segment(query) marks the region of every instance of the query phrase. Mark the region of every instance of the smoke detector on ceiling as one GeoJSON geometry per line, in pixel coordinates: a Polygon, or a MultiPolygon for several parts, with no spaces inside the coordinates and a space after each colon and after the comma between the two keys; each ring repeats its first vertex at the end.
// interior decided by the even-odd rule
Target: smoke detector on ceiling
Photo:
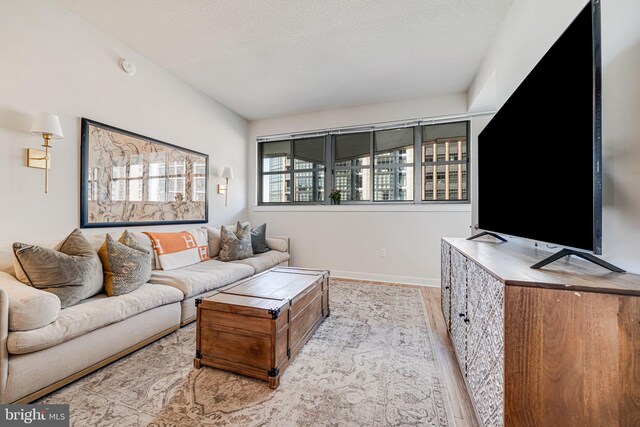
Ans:
{"type": "Polygon", "coordinates": [[[120,60],[120,65],[123,71],[128,75],[133,76],[136,72],[136,67],[130,62],[125,59],[120,60]]]}

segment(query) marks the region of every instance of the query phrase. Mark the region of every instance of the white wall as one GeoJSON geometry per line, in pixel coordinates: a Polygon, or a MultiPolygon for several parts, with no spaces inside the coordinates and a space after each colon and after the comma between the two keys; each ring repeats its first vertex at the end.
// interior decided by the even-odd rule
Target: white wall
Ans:
{"type": "MultiPolygon", "coordinates": [[[[210,222],[214,224],[228,223],[246,217],[246,188],[247,122],[229,110],[193,89],[170,74],[80,19],[51,0],[3,0],[0,4],[0,183],[0,241],[39,241],[61,238],[79,226],[80,118],[85,117],[210,155],[210,222]],[[52,165],[49,194],[45,195],[43,170],[25,167],[25,147],[39,148],[43,139],[29,134],[32,115],[39,111],[49,111],[60,116],[65,139],[53,141],[52,165]],[[215,194],[214,187],[223,180],[213,175],[225,166],[233,166],[235,174],[228,207],[224,208],[224,197],[215,194]],[[127,58],[137,66],[137,75],[128,77],[118,66],[120,58],[127,58]]],[[[169,228],[191,227],[187,225],[169,228]]]]}
{"type": "Polygon", "coordinates": [[[249,216],[252,224],[267,223],[268,234],[287,235],[292,238],[293,263],[299,266],[331,269],[333,276],[420,284],[438,285],[440,273],[440,238],[444,236],[466,236],[470,234],[471,214],[470,205],[382,206],[322,206],[256,207],[256,137],[260,136],[380,122],[466,113],[467,104],[466,93],[432,98],[425,98],[333,110],[251,122],[249,126],[249,155],[248,170],[250,175],[248,192],[249,216]],[[386,249],[386,257],[380,257],[380,249],[386,249]]]}
{"type": "MultiPolygon", "coordinates": [[[[604,205],[603,250],[604,258],[623,268],[640,274],[640,161],[640,57],[640,3],[636,0],[607,0],[602,2],[603,116],[603,170],[605,178],[603,191],[604,205]]],[[[497,105],[502,105],[573,19],[586,4],[586,0],[516,0],[491,48],[469,92],[469,105],[474,105],[477,98],[486,96],[485,88],[494,84],[491,80],[495,74],[495,95],[497,105]]]]}

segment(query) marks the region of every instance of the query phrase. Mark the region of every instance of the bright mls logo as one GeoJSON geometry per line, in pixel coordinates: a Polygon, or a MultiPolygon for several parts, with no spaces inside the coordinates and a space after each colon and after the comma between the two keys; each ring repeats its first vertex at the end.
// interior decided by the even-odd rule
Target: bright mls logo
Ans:
{"type": "Polygon", "coordinates": [[[54,404],[56,405],[0,405],[0,426],[4,427],[23,426],[69,427],[69,405],[54,404]]]}

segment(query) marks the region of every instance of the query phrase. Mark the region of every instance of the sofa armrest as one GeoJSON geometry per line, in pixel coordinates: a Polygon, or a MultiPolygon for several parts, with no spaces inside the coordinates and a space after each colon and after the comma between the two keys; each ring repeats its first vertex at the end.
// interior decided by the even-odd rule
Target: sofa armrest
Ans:
{"type": "Polygon", "coordinates": [[[6,390],[8,374],[8,354],[7,343],[8,335],[9,313],[9,295],[5,288],[0,287],[0,404],[11,403],[6,401],[6,390]]]}
{"type": "Polygon", "coordinates": [[[267,236],[266,241],[267,239],[267,246],[272,250],[276,250],[282,252],[286,252],[290,254],[290,238],[281,236],[267,236]]]}
{"type": "Polygon", "coordinates": [[[25,331],[39,328],[47,325],[56,320],[61,310],[61,306],[59,298],[52,293],[40,290],[22,283],[9,274],[0,271],[0,287],[5,293],[7,297],[7,329],[13,331],[25,331]]]}

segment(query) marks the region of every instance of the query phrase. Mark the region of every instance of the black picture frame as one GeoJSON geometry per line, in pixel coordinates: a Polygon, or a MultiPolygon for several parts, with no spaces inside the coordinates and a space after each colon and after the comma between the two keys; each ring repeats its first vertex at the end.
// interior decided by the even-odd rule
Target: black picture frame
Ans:
{"type": "MultiPolygon", "coordinates": [[[[83,117],[81,121],[80,168],[80,228],[128,227],[133,226],[190,224],[203,224],[209,222],[209,155],[102,123],[83,117]],[[94,139],[102,137],[101,145],[103,149],[111,140],[115,147],[114,151],[126,158],[127,150],[134,152],[140,148],[135,144],[140,144],[146,151],[142,153],[138,151],[139,156],[148,153],[158,156],[165,153],[179,157],[183,153],[185,159],[200,158],[204,160],[204,200],[190,200],[184,196],[171,200],[154,201],[150,200],[129,200],[129,189],[128,182],[130,169],[127,164],[126,178],[118,178],[125,182],[126,199],[114,200],[112,192],[113,168],[108,172],[106,165],[97,167],[90,154],[102,153],[113,162],[113,157],[108,151],[100,148],[94,139]],[[128,142],[115,142],[118,135],[128,142]],[[108,211],[116,205],[119,212],[108,211]],[[184,219],[175,219],[182,214],[184,219]],[[92,138],[92,130],[97,132],[92,138]],[[101,182],[107,178],[110,182],[101,182]],[[109,141],[104,141],[107,134],[109,141]]],[[[188,165],[191,161],[185,160],[184,173],[184,193],[188,196],[197,192],[194,179],[202,179],[202,174],[188,173],[188,165]],[[186,182],[190,175],[193,182],[186,182]]],[[[142,177],[137,177],[142,183],[142,194],[145,194],[145,181],[149,183],[148,167],[142,164],[142,177]]],[[[168,194],[168,164],[165,165],[165,193],[168,194]]]]}

